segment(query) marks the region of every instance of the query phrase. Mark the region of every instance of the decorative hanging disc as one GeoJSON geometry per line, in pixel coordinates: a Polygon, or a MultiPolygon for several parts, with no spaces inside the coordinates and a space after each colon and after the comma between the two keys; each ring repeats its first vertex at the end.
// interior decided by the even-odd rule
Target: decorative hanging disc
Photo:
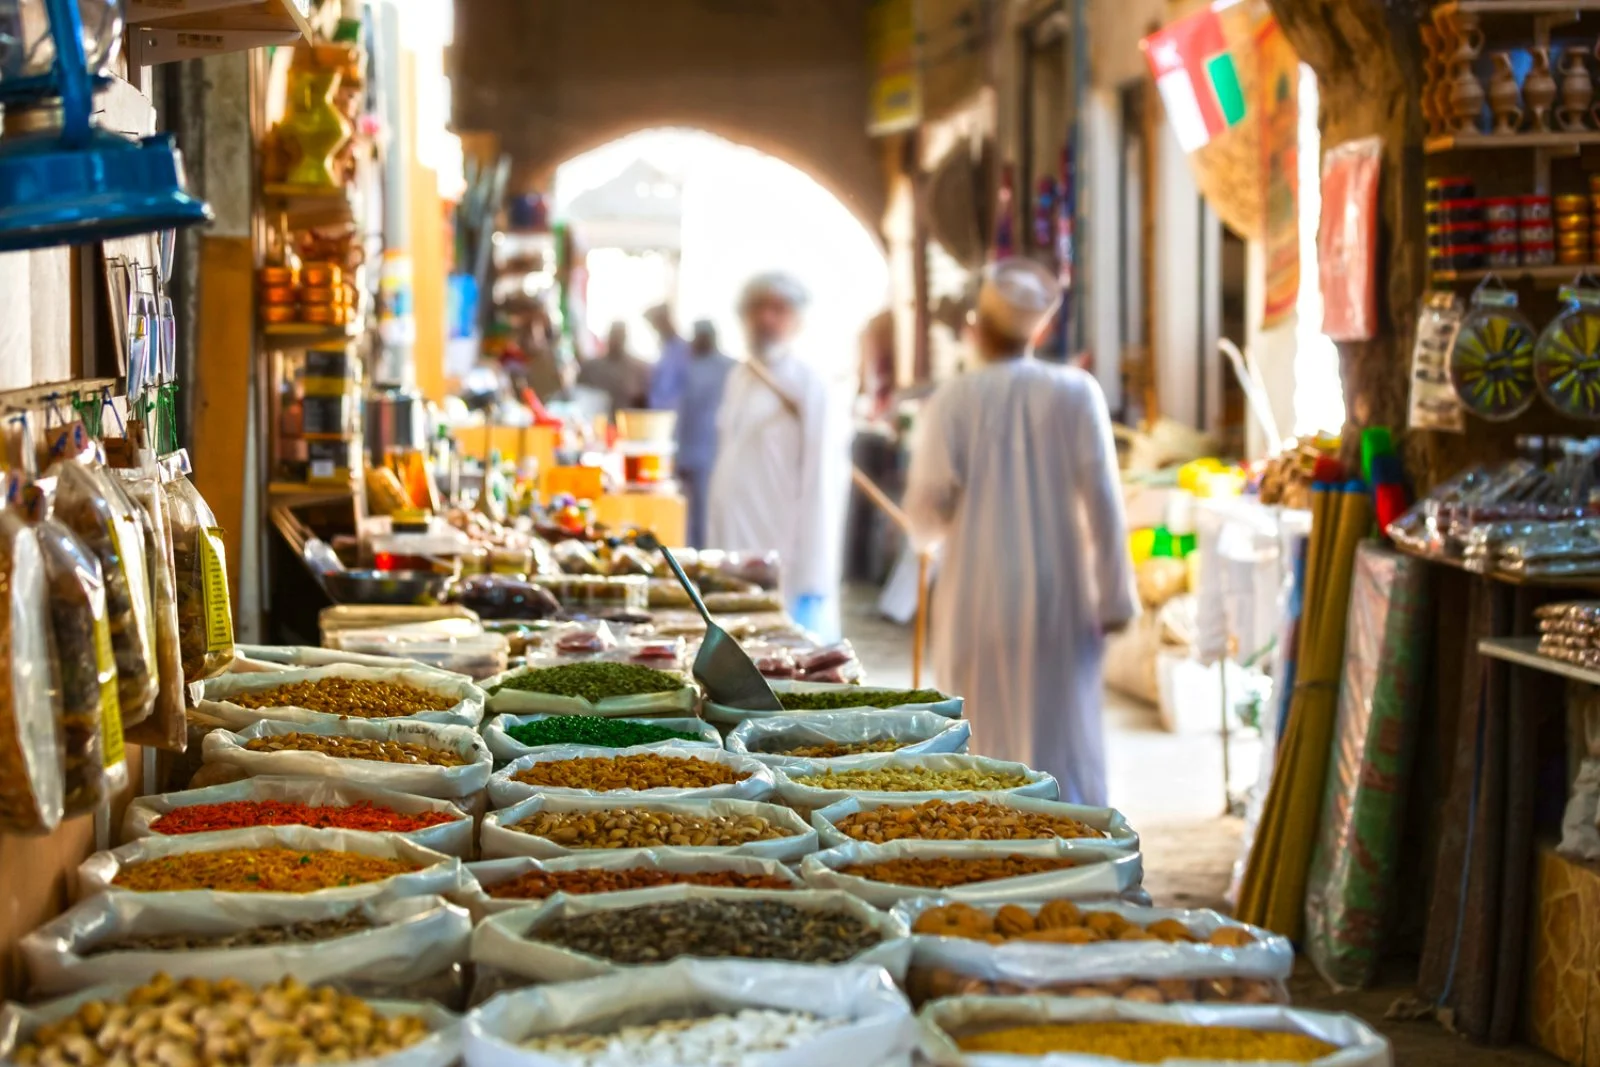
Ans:
{"type": "Polygon", "coordinates": [[[1481,418],[1498,421],[1509,420],[1527,409],[1537,396],[1533,365],[1535,334],[1529,321],[1516,309],[1517,294],[1505,288],[1491,274],[1472,295],[1472,308],[1464,319],[1449,356],[1450,380],[1465,409],[1481,418]]]}
{"type": "Polygon", "coordinates": [[[1560,293],[1568,305],[1543,331],[1534,347],[1534,372],[1539,390],[1549,404],[1561,414],[1577,419],[1600,420],[1600,283],[1585,275],[1560,293]]]}

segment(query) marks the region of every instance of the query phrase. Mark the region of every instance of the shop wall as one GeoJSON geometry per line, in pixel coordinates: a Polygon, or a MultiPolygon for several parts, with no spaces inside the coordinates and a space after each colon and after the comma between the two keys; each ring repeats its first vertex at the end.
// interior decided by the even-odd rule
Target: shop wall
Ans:
{"type": "Polygon", "coordinates": [[[563,160],[639,129],[663,126],[698,127],[780,157],[806,171],[836,194],[874,233],[879,229],[887,194],[874,145],[866,133],[869,84],[865,39],[865,0],[608,0],[605,4],[584,0],[458,0],[456,33],[451,55],[455,128],[495,132],[518,161],[517,187],[536,186],[563,160]]]}

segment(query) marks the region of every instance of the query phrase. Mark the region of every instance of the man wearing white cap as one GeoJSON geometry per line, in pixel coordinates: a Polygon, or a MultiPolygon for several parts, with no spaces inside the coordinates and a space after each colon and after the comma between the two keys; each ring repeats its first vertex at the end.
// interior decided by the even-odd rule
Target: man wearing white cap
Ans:
{"type": "Polygon", "coordinates": [[[933,663],[941,687],[964,696],[974,731],[973,750],[996,758],[1020,762],[1056,775],[1065,801],[1102,806],[1107,802],[1101,699],[1103,636],[1126,625],[1137,611],[1109,414],[1096,380],[1079,369],[1042,363],[1031,356],[1030,342],[1055,307],[1059,291],[1053,274],[1030,260],[1014,257],[986,268],[978,298],[974,341],[983,366],[939,388],[919,416],[905,505],[920,544],[944,542],[933,608],[933,663]]]}
{"type": "Polygon", "coordinates": [[[717,454],[709,489],[708,544],[730,550],[780,553],[785,605],[797,621],[826,640],[837,639],[840,627],[838,593],[842,564],[843,525],[849,490],[849,453],[824,373],[795,354],[793,344],[808,297],[802,285],[790,275],[774,272],[752,278],[741,294],[739,308],[747,336],[750,359],[733,370],[727,380],[717,422],[717,454]]]}

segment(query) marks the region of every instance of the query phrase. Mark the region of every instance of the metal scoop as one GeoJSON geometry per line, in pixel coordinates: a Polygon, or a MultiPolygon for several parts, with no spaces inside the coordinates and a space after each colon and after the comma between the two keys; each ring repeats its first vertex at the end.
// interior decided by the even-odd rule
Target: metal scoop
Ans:
{"type": "Polygon", "coordinates": [[[661,553],[706,624],[706,633],[692,667],[692,673],[705,687],[710,698],[715,703],[744,710],[781,712],[783,707],[765,678],[741,646],[713,620],[697,590],[666,546],[658,545],[661,553]]]}

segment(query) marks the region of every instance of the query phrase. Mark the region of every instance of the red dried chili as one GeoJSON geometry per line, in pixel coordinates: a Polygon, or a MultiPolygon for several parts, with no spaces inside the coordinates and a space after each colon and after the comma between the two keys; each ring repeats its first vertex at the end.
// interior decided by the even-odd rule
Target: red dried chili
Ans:
{"type": "Polygon", "coordinates": [[[375,832],[411,832],[451,821],[453,816],[443,812],[425,812],[406,814],[369,802],[361,802],[347,806],[312,806],[296,802],[274,801],[234,801],[181,807],[159,817],[151,826],[154,833],[173,835],[218,831],[268,825],[298,825],[375,832]]]}

